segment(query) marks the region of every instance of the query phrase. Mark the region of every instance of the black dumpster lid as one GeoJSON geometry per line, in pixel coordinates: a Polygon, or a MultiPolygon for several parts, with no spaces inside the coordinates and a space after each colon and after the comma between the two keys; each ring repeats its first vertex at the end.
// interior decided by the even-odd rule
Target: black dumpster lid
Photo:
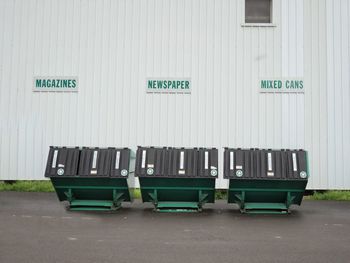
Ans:
{"type": "Polygon", "coordinates": [[[305,150],[295,149],[249,149],[229,148],[225,148],[224,155],[224,178],[229,179],[245,180],[249,179],[278,180],[307,180],[309,176],[307,153],[305,150]]]}
{"type": "Polygon", "coordinates": [[[131,149],[124,147],[123,148],[107,147],[103,148],[99,147],[82,147],[50,146],[45,174],[46,177],[87,177],[91,178],[96,177],[116,177],[127,178],[130,172],[130,159],[131,149]]]}
{"type": "Polygon", "coordinates": [[[214,148],[194,147],[196,148],[180,147],[152,147],[154,146],[145,147],[139,146],[136,155],[135,175],[141,177],[158,177],[181,178],[218,178],[218,150],[214,148]]]}

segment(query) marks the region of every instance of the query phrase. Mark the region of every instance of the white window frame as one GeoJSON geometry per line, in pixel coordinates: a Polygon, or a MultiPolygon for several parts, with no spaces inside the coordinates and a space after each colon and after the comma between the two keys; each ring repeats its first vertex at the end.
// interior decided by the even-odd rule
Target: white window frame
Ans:
{"type": "Polygon", "coordinates": [[[241,25],[243,27],[276,27],[276,25],[274,22],[275,13],[274,2],[277,0],[271,0],[271,22],[269,23],[246,23],[245,10],[246,0],[243,0],[243,21],[241,25]]]}

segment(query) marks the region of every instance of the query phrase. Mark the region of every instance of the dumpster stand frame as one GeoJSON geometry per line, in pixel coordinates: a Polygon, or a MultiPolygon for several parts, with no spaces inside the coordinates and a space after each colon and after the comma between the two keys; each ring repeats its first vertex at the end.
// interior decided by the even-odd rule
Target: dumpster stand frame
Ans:
{"type": "Polygon", "coordinates": [[[242,213],[255,214],[289,214],[290,210],[289,209],[293,202],[296,196],[291,193],[303,193],[305,190],[291,189],[257,189],[259,188],[250,189],[246,188],[242,189],[236,189],[229,189],[230,192],[236,192],[240,191],[242,193],[233,195],[239,200],[238,204],[242,213]],[[282,192],[286,193],[286,203],[279,203],[257,202],[245,202],[246,192],[250,191],[261,192],[282,192]]]}
{"type": "MultiPolygon", "coordinates": [[[[153,193],[148,193],[148,194],[152,200],[153,205],[155,206],[154,211],[161,212],[171,212],[169,213],[175,212],[173,213],[182,212],[201,212],[202,210],[203,205],[209,201],[207,199],[208,195],[207,193],[203,193],[201,188],[198,191],[198,201],[196,202],[189,202],[183,201],[185,202],[177,201],[159,201],[158,198],[158,190],[170,189],[168,188],[170,187],[155,187],[157,188],[152,187],[153,191],[153,193]]],[[[191,188],[181,187],[176,187],[176,190],[189,190],[193,191],[195,189],[191,188]]],[[[144,187],[145,190],[149,187],[144,187]]],[[[211,190],[209,189],[202,189],[205,190],[211,190]]],[[[173,189],[175,188],[170,188],[173,189]]]]}
{"type": "MultiPolygon", "coordinates": [[[[82,200],[74,198],[74,189],[92,189],[94,190],[101,187],[95,186],[66,186],[62,187],[57,185],[56,188],[61,188],[68,189],[68,191],[63,192],[67,198],[69,205],[68,209],[72,211],[114,211],[120,209],[123,201],[125,201],[124,195],[123,191],[118,193],[118,190],[125,190],[125,187],[107,187],[109,189],[113,190],[113,200],[82,200]]],[[[102,187],[102,188],[106,189],[106,187],[102,187]]]]}

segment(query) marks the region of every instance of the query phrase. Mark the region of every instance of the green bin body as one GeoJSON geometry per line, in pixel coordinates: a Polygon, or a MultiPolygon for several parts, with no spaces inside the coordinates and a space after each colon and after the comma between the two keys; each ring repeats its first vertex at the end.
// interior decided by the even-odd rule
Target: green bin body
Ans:
{"type": "Polygon", "coordinates": [[[70,210],[115,210],[121,207],[121,203],[132,200],[128,185],[128,175],[134,171],[130,166],[130,160],[132,153],[129,149],[103,148],[82,148],[50,147],[50,149],[45,176],[50,178],[60,201],[68,201],[70,210]]]}
{"type": "Polygon", "coordinates": [[[152,202],[156,211],[165,212],[185,212],[200,211],[205,203],[214,203],[215,199],[215,181],[218,175],[217,166],[218,158],[216,149],[192,148],[194,149],[176,148],[167,148],[139,147],[136,156],[136,162],[135,175],[139,177],[142,198],[143,202],[152,202]]]}
{"type": "Polygon", "coordinates": [[[289,213],[291,204],[300,205],[305,191],[309,175],[308,167],[307,152],[302,150],[288,150],[232,149],[226,148],[224,155],[224,177],[229,179],[228,199],[228,203],[237,203],[242,213],[289,213]]]}

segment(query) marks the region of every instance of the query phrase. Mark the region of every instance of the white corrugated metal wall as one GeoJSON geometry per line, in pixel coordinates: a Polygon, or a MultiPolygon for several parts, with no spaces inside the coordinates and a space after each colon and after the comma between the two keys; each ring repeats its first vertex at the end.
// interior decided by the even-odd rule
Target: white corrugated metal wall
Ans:
{"type": "MultiPolygon", "coordinates": [[[[350,188],[345,158],[350,149],[349,140],[346,136],[349,132],[349,84],[349,62],[341,49],[349,48],[349,40],[341,37],[344,32],[349,36],[349,21],[344,12],[349,13],[349,1],[285,0],[273,0],[273,27],[241,27],[244,20],[244,0],[92,0],[88,1],[54,0],[0,0],[0,121],[0,179],[42,179],[49,145],[126,146],[136,149],[137,145],[181,146],[236,147],[303,148],[310,151],[312,177],[308,188],[350,188]],[[306,94],[260,94],[257,87],[259,77],[304,77],[306,84],[306,94]],[[33,93],[32,88],[32,76],[79,76],[79,93],[33,93]],[[145,94],[146,79],[151,77],[190,77],[192,81],[192,94],[145,94]]],[[[221,179],[217,182],[217,187],[226,187],[227,182],[221,179]]]]}
{"type": "Polygon", "coordinates": [[[304,52],[305,62],[304,69],[305,85],[311,87],[305,98],[306,109],[305,136],[306,147],[311,153],[311,166],[313,176],[309,188],[334,189],[350,189],[350,168],[349,164],[350,150],[350,55],[350,0],[306,0],[304,6],[304,31],[305,47],[304,52]]]}

